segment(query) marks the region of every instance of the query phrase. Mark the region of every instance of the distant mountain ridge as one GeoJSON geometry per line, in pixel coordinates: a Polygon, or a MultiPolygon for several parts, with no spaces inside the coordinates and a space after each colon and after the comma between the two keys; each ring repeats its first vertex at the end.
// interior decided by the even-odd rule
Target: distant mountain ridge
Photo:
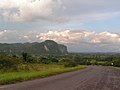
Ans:
{"type": "Polygon", "coordinates": [[[5,44],[0,43],[0,51],[1,53],[14,54],[21,54],[22,52],[26,52],[32,54],[67,54],[68,53],[67,48],[67,46],[60,44],[59,44],[54,41],[50,40],[46,40],[46,41],[40,43],[36,42],[32,43],[15,43],[11,44],[3,43],[5,44]]]}

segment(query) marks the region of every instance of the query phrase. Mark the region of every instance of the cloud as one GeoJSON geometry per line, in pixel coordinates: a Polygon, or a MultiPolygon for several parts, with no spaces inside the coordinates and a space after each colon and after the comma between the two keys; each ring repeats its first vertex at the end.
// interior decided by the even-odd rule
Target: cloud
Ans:
{"type": "Polygon", "coordinates": [[[66,31],[51,31],[44,33],[37,33],[36,35],[36,39],[37,37],[38,41],[43,41],[48,39],[56,41],[56,42],[64,44],[68,46],[68,50],[70,51],[77,52],[120,52],[120,47],[119,49],[120,43],[120,34],[118,33],[112,33],[105,31],[107,32],[96,33],[96,32],[80,31],[82,30],[76,31],[64,30],[66,31]]]}
{"type": "Polygon", "coordinates": [[[119,34],[112,33],[108,32],[103,32],[101,33],[100,33],[97,35],[95,39],[100,41],[100,42],[104,44],[105,43],[110,44],[115,43],[117,43],[115,44],[120,43],[120,38],[119,34]]]}
{"type": "Polygon", "coordinates": [[[85,15],[92,13],[101,13],[105,12],[103,13],[108,12],[119,12],[120,10],[119,11],[120,5],[119,6],[120,1],[118,0],[112,1],[114,0],[109,0],[109,2],[108,4],[108,0],[104,0],[104,2],[100,0],[75,0],[77,1],[71,0],[62,0],[63,4],[66,8],[63,12],[65,15],[69,15],[68,14],[72,16],[82,14],[80,15],[84,15],[87,14],[85,15]]]}
{"type": "Polygon", "coordinates": [[[20,37],[18,33],[14,30],[2,30],[4,31],[0,31],[0,42],[3,43],[10,43],[13,42],[11,43],[20,42],[18,41],[19,39],[18,38],[20,37]]]}
{"type": "MultiPolygon", "coordinates": [[[[0,16],[2,15],[5,20],[15,22],[27,22],[38,21],[56,22],[64,23],[64,22],[68,23],[69,22],[84,22],[88,21],[101,20],[113,18],[119,16],[120,16],[120,9],[119,11],[120,6],[119,4],[120,2],[116,0],[117,1],[109,0],[109,4],[107,0],[102,1],[96,0],[88,1],[90,0],[75,0],[77,1],[71,0],[3,0],[1,1],[0,2],[0,16]]],[[[39,22],[41,23],[43,22],[39,22]]]]}
{"type": "Polygon", "coordinates": [[[50,31],[46,33],[41,33],[36,35],[36,37],[40,40],[44,40],[49,39],[54,40],[61,43],[72,44],[79,44],[83,43],[94,44],[106,44],[119,43],[120,45],[120,35],[115,33],[105,32],[98,33],[85,31],[74,31],[67,30],[63,31],[50,31]]]}
{"type": "Polygon", "coordinates": [[[2,31],[0,33],[0,38],[2,38],[6,32],[6,30],[2,31]]]}
{"type": "Polygon", "coordinates": [[[119,7],[120,9],[120,4],[119,6],[120,1],[118,0],[112,1],[114,0],[109,0],[109,2],[108,4],[108,0],[104,0],[104,2],[100,0],[75,0],[77,1],[71,0],[62,0],[63,4],[66,8],[66,9],[62,11],[62,15],[67,16],[69,16],[71,18],[71,22],[83,22],[103,20],[110,19],[117,17],[119,17],[120,16],[120,12],[119,7]]]}
{"type": "Polygon", "coordinates": [[[32,31],[27,33],[21,34],[21,35],[16,32],[18,31],[8,30],[3,30],[5,31],[0,31],[0,42],[5,43],[10,43],[23,42],[21,43],[26,42],[41,42],[45,40],[53,40],[59,43],[67,45],[69,48],[69,50],[73,51],[77,50],[75,51],[88,51],[86,52],[95,51],[106,51],[106,50],[110,52],[111,51],[119,51],[120,49],[119,50],[120,42],[120,34],[118,33],[104,32],[98,33],[94,32],[90,32],[81,30],[75,31],[68,30],[60,31],[56,31],[40,32],[32,32],[32,31]]]}
{"type": "Polygon", "coordinates": [[[50,21],[57,21],[62,20],[62,17],[57,17],[54,15],[55,11],[57,8],[61,8],[62,6],[62,2],[59,0],[3,0],[5,1],[0,1],[0,9],[2,13],[1,13],[4,18],[10,21],[18,22],[31,21],[43,20],[50,21]]]}
{"type": "Polygon", "coordinates": [[[18,34],[17,31],[13,30],[3,30],[5,31],[0,31],[0,40],[4,41],[5,40],[9,41],[10,40],[11,42],[12,38],[14,42],[15,39],[21,42],[40,42],[46,40],[53,40],[60,43],[67,44],[79,44],[83,43],[92,44],[115,44],[113,43],[117,44],[120,44],[120,34],[118,33],[112,33],[105,31],[107,32],[103,32],[99,33],[86,31],[82,30],[74,31],[68,30],[56,31],[40,32],[33,32],[33,31],[22,34],[18,34]]]}

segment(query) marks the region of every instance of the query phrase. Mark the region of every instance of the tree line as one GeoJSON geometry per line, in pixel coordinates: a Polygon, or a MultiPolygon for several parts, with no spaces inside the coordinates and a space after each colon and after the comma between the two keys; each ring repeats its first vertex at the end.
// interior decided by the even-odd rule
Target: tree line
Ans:
{"type": "Polygon", "coordinates": [[[120,56],[118,55],[114,55],[98,54],[75,54],[59,55],[32,55],[26,52],[22,52],[21,55],[9,54],[0,54],[0,70],[17,70],[18,66],[21,66],[29,64],[60,64],[65,66],[63,67],[73,67],[79,65],[96,65],[111,66],[115,66],[120,67],[120,56]]]}

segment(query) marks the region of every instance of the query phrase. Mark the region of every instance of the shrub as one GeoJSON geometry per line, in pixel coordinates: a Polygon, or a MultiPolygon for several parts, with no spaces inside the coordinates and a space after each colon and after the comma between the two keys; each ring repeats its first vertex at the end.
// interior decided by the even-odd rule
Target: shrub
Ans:
{"type": "Polygon", "coordinates": [[[5,57],[1,57],[0,60],[0,69],[3,70],[17,69],[17,65],[21,63],[20,59],[17,57],[7,56],[3,56],[5,57]]]}
{"type": "Polygon", "coordinates": [[[40,62],[43,64],[47,64],[51,63],[51,60],[48,58],[44,56],[45,57],[41,57],[40,60],[40,62]]]}
{"type": "Polygon", "coordinates": [[[120,60],[114,60],[113,65],[117,67],[120,67],[120,60]]]}
{"type": "Polygon", "coordinates": [[[64,63],[64,66],[67,67],[74,67],[78,65],[75,61],[70,59],[66,59],[64,63]]]}

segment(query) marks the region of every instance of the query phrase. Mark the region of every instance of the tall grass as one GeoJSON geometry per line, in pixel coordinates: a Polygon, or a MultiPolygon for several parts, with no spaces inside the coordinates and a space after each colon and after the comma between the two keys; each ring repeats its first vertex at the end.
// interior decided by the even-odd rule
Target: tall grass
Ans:
{"type": "MultiPolygon", "coordinates": [[[[42,69],[38,70],[33,71],[35,70],[23,71],[17,71],[19,72],[16,71],[12,72],[8,72],[0,73],[0,83],[1,85],[5,84],[9,84],[23,81],[28,80],[36,79],[37,78],[41,78],[49,76],[58,74],[71,71],[77,70],[85,68],[85,66],[79,66],[75,67],[65,68],[61,65],[41,65],[39,66],[39,65],[37,67],[42,67],[40,68],[42,69]]],[[[36,67],[35,65],[33,66],[36,67]]]]}

